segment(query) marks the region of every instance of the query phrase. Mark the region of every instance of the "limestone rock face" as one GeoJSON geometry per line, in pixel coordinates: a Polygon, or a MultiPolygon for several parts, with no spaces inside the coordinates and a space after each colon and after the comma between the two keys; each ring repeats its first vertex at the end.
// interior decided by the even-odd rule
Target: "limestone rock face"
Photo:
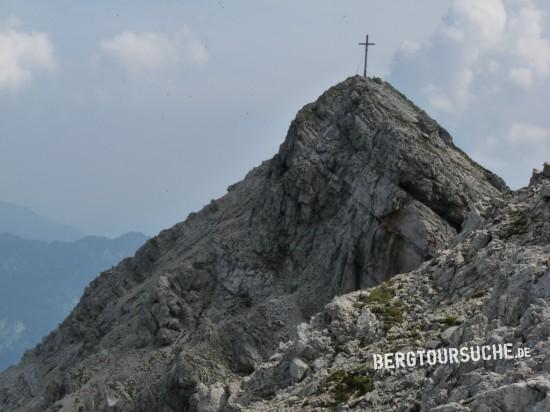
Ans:
{"type": "MultiPolygon", "coordinates": [[[[5,411],[211,411],[263,407],[253,405],[285,388],[304,387],[333,364],[332,354],[355,353],[358,339],[373,344],[386,327],[373,311],[355,309],[359,289],[375,286],[397,274],[414,270],[430,259],[441,259],[441,253],[459,242],[469,242],[461,257],[465,261],[484,248],[493,236],[489,230],[472,238],[473,230],[483,224],[488,209],[508,195],[508,189],[498,177],[479,166],[453,145],[449,133],[386,82],[355,76],[335,86],[298,112],[277,155],[251,171],[242,181],[228,188],[228,193],[146,243],[134,257],[101,274],[87,288],[81,300],[68,318],[15,366],[0,375],[0,410],[5,411]],[[353,291],[325,308],[327,320],[315,315],[312,325],[307,322],[336,296],[353,291]],[[317,329],[317,323],[328,322],[325,329],[317,329]]],[[[464,274],[464,279],[442,270],[438,283],[421,276],[416,288],[425,287],[419,299],[426,300],[444,286],[463,293],[473,275],[464,274]]],[[[506,320],[518,322],[529,297],[510,294],[505,286],[498,298],[506,300],[506,320]]],[[[443,377],[429,382],[436,391],[443,391],[447,381],[443,377]]],[[[514,390],[530,392],[531,383],[514,390]]],[[[544,227],[532,235],[542,240],[544,227]]]]}
{"type": "Polygon", "coordinates": [[[270,361],[263,364],[243,382],[241,394],[231,404],[237,411],[319,411],[332,409],[347,411],[435,411],[439,412],[526,411],[540,412],[550,410],[550,226],[550,200],[541,195],[550,182],[550,175],[537,174],[529,187],[505,195],[504,199],[485,206],[483,214],[474,216],[477,228],[459,234],[450,248],[438,251],[433,258],[413,271],[397,275],[373,288],[357,291],[336,297],[307,323],[297,326],[298,334],[279,348],[270,361]],[[512,344],[514,359],[496,359],[385,369],[375,368],[373,355],[421,350],[505,344],[512,344]],[[297,351],[312,368],[301,382],[282,382],[273,371],[286,369],[290,358],[297,351]],[[275,388],[275,395],[267,401],[258,387],[275,388]],[[529,357],[518,356],[518,348],[530,350],[529,357]]]}

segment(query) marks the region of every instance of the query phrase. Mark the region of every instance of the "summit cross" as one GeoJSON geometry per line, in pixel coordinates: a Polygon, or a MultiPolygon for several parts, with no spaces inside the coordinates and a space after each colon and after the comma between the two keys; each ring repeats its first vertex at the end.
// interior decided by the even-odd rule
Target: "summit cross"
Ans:
{"type": "Polygon", "coordinates": [[[359,45],[364,46],[365,46],[365,50],[364,69],[364,74],[363,74],[366,78],[367,74],[367,64],[368,52],[368,48],[369,46],[373,46],[376,44],[374,43],[370,43],[368,33],[366,36],[366,41],[363,43],[359,43],[359,45]]]}

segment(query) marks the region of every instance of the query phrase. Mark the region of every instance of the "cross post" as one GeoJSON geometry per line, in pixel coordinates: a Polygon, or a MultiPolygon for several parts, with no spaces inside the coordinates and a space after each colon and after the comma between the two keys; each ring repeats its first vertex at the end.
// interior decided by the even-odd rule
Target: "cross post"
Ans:
{"type": "Polygon", "coordinates": [[[364,69],[364,74],[363,74],[366,78],[367,74],[367,64],[368,52],[368,48],[369,46],[373,46],[376,44],[374,43],[370,43],[369,40],[369,36],[367,33],[365,43],[359,43],[359,45],[364,46],[365,46],[365,50],[364,69]]]}

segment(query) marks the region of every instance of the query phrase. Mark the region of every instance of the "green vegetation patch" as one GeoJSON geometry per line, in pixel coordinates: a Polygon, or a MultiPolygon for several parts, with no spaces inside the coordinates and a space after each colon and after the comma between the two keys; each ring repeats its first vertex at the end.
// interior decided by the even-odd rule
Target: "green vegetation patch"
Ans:
{"type": "Polygon", "coordinates": [[[521,235],[527,233],[529,228],[529,220],[526,214],[521,212],[516,212],[516,215],[513,221],[504,229],[502,234],[503,238],[508,238],[517,235],[521,235]]]}
{"type": "Polygon", "coordinates": [[[391,300],[395,295],[395,291],[383,283],[377,287],[373,289],[369,295],[365,299],[366,304],[388,305],[391,300]]]}
{"type": "Polygon", "coordinates": [[[400,324],[403,320],[403,312],[401,307],[399,304],[391,305],[390,304],[383,306],[378,306],[371,308],[372,312],[381,317],[384,323],[384,328],[387,332],[393,325],[400,324]]]}
{"type": "Polygon", "coordinates": [[[387,284],[382,284],[371,290],[369,296],[361,295],[355,305],[356,308],[361,309],[365,306],[369,306],[370,310],[375,314],[380,317],[384,324],[384,329],[387,331],[393,326],[402,322],[403,320],[403,306],[401,302],[392,302],[395,296],[395,291],[387,284]]]}
{"type": "Polygon", "coordinates": [[[322,391],[330,392],[334,399],[336,404],[346,402],[350,399],[359,397],[374,390],[374,384],[372,379],[367,372],[338,370],[329,376],[321,388],[322,391]]]}

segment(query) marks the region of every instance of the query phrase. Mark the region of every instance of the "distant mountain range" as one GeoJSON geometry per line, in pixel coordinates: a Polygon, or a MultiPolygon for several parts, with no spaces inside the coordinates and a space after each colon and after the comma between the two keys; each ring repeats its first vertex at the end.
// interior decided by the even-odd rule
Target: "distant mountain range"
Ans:
{"type": "Polygon", "coordinates": [[[0,233],[10,233],[25,239],[45,241],[45,242],[56,241],[64,241],[71,242],[83,238],[85,234],[70,225],[58,223],[39,215],[25,207],[5,202],[0,201],[0,233]]]}
{"type": "MultiPolygon", "coordinates": [[[[24,350],[32,347],[59,324],[70,312],[79,299],[86,285],[100,272],[109,268],[124,258],[132,255],[148,239],[145,235],[138,233],[127,233],[115,239],[91,236],[69,242],[28,240],[10,233],[0,233],[0,371],[18,361],[24,350]]],[[[19,219],[12,226],[0,210],[0,231],[10,228],[17,229],[18,234],[25,233],[30,236],[44,238],[76,238],[80,232],[66,225],[53,224],[47,220],[25,209],[1,203],[0,208],[19,219]],[[36,223],[37,227],[24,224],[25,217],[36,223]]]]}

